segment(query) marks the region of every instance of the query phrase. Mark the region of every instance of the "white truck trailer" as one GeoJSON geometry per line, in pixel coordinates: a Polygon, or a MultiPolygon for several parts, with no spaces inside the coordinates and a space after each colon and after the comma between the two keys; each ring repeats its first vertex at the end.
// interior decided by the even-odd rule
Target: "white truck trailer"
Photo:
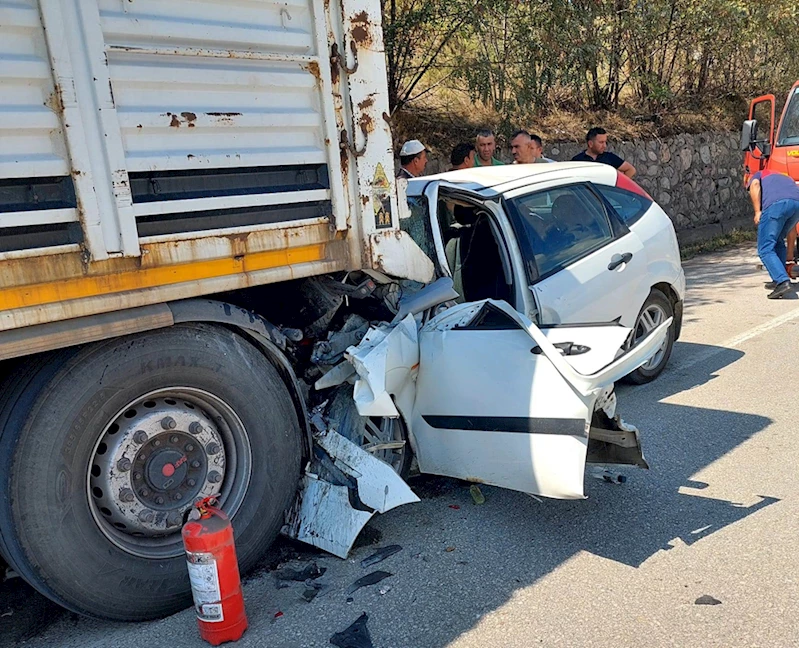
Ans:
{"type": "MultiPolygon", "coordinates": [[[[233,520],[242,571],[252,567],[285,524],[289,533],[334,550],[334,539],[314,529],[314,510],[351,503],[361,526],[374,511],[390,508],[386,498],[369,506],[367,488],[346,467],[376,456],[405,474],[413,449],[432,471],[563,497],[580,497],[589,431],[599,445],[614,445],[618,459],[643,464],[634,431],[594,422],[599,393],[646,358],[640,347],[624,367],[612,361],[627,331],[581,329],[601,354],[580,356],[584,374],[576,375],[534,326],[500,304],[463,305],[416,332],[410,319],[394,334],[373,328],[349,372],[341,363],[346,348],[359,344],[373,322],[397,318],[402,296],[435,279],[436,265],[420,246],[426,225],[402,216],[395,186],[379,2],[368,0],[0,0],[0,552],[9,565],[43,594],[77,612],[103,618],[134,620],[166,615],[190,604],[190,592],[179,532],[189,507],[202,496],[215,495],[233,520]],[[425,374],[425,343],[440,350],[461,331],[479,330],[485,339],[498,334],[527,372],[515,391],[500,388],[481,418],[443,417],[434,390],[425,391],[428,411],[415,411],[411,383],[446,384],[425,374]],[[312,438],[310,410],[326,402],[341,434],[353,442],[342,451],[339,437],[312,438]],[[466,474],[469,458],[491,456],[490,475],[466,474]],[[411,427],[415,420],[426,426],[418,444],[411,427]],[[523,416],[496,418],[511,406],[523,416]],[[339,486],[318,490],[325,477],[339,486]]],[[[461,337],[457,352],[482,347],[461,337]]],[[[611,399],[606,392],[602,411],[613,418],[611,399]]],[[[553,329],[552,337],[569,338],[569,329],[553,329]]]]}

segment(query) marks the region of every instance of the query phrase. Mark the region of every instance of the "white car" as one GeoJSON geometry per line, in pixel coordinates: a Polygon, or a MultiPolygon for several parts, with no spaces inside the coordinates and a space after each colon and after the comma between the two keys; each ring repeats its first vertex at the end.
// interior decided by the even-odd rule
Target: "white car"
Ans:
{"type": "Polygon", "coordinates": [[[657,377],[666,366],[675,340],[679,337],[682,319],[685,283],[675,231],[668,216],[641,187],[609,166],[595,163],[565,162],[561,163],[483,167],[412,179],[406,189],[411,213],[402,222],[404,228],[437,263],[439,272],[453,279],[455,288],[465,302],[493,299],[506,301],[542,329],[568,324],[615,322],[634,330],[625,346],[633,346],[668,318],[674,318],[666,341],[650,361],[627,376],[633,383],[646,383],[657,377]]]}

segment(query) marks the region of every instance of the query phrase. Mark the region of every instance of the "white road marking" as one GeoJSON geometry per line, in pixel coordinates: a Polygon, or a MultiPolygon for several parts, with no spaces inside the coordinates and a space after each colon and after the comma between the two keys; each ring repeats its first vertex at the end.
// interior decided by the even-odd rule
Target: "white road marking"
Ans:
{"type": "MultiPolygon", "coordinates": [[[[681,374],[686,370],[698,364],[705,362],[716,355],[725,351],[738,348],[744,343],[765,333],[791,321],[799,319],[799,307],[752,328],[721,343],[705,350],[695,355],[689,360],[682,362],[675,370],[672,375],[681,374]]],[[[649,384],[655,384],[655,382],[649,384]]]]}

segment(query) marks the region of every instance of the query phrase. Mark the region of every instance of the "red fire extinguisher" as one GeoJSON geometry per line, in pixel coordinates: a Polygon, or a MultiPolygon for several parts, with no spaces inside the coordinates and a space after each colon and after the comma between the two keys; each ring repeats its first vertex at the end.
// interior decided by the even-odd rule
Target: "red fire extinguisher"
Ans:
{"type": "Polygon", "coordinates": [[[201,638],[215,646],[241,638],[248,626],[241,587],[232,526],[226,514],[215,506],[216,500],[210,497],[199,502],[192,513],[190,520],[183,526],[182,535],[187,558],[189,574],[201,638]]]}

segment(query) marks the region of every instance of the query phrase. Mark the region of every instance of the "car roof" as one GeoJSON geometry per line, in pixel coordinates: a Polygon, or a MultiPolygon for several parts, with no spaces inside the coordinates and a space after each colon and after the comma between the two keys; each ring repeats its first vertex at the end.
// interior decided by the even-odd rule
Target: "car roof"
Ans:
{"type": "Polygon", "coordinates": [[[421,195],[428,184],[432,181],[441,181],[487,198],[513,189],[551,180],[563,179],[567,180],[573,176],[594,178],[599,181],[614,182],[616,173],[614,169],[607,165],[590,162],[555,162],[553,163],[500,165],[488,167],[477,167],[415,178],[409,180],[407,195],[421,195]]]}

